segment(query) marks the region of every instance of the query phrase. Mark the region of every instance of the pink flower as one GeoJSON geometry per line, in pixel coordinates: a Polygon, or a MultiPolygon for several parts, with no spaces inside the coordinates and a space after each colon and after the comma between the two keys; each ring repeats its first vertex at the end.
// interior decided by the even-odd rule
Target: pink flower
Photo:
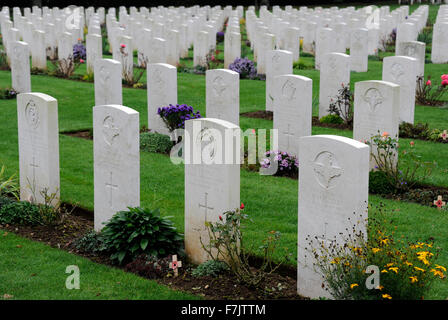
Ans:
{"type": "Polygon", "coordinates": [[[444,81],[443,79],[441,85],[444,86],[448,85],[448,79],[444,79],[444,81]]]}
{"type": "Polygon", "coordinates": [[[441,77],[442,80],[448,80],[448,74],[443,74],[441,77]]]}
{"type": "Polygon", "coordinates": [[[426,83],[427,86],[431,86],[431,80],[428,79],[426,83]]]}
{"type": "Polygon", "coordinates": [[[411,141],[410,144],[412,148],[415,144],[414,141],[411,141]]]}
{"type": "Polygon", "coordinates": [[[388,137],[389,135],[389,133],[385,131],[385,132],[382,133],[382,137],[388,137]]]}
{"type": "Polygon", "coordinates": [[[215,57],[216,56],[212,55],[211,60],[214,61],[215,61],[215,57]]]}
{"type": "Polygon", "coordinates": [[[122,47],[120,48],[125,48],[127,46],[124,44],[119,45],[122,47]]]}
{"type": "Polygon", "coordinates": [[[80,59],[80,63],[84,63],[85,61],[82,59],[80,59]]]}

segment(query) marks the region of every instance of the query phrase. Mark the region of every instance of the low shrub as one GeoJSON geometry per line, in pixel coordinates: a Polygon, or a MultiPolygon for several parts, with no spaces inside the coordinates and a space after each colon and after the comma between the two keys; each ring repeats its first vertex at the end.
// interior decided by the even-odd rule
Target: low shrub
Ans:
{"type": "Polygon", "coordinates": [[[267,236],[258,247],[258,251],[254,248],[247,248],[244,246],[245,240],[243,229],[244,222],[250,221],[248,215],[242,213],[243,207],[242,205],[241,208],[231,211],[224,212],[217,222],[213,223],[209,222],[205,223],[210,241],[205,244],[200,237],[200,240],[203,248],[212,260],[224,262],[238,281],[252,288],[258,288],[263,289],[264,281],[268,275],[273,273],[285,262],[289,260],[290,256],[285,247],[285,257],[277,266],[273,262],[273,257],[279,247],[279,241],[281,237],[281,233],[276,231],[270,231],[267,236]],[[254,252],[262,257],[262,261],[259,268],[255,269],[250,266],[249,262],[250,252],[254,252]]]}
{"type": "Polygon", "coordinates": [[[328,111],[331,114],[339,116],[343,121],[346,125],[351,127],[353,125],[354,111],[354,95],[349,86],[342,83],[337,96],[331,99],[328,111]]]}
{"type": "Polygon", "coordinates": [[[1,206],[0,211],[0,224],[27,225],[42,225],[43,223],[39,210],[37,206],[25,201],[21,202],[13,202],[1,206]]]}
{"type": "Polygon", "coordinates": [[[344,122],[344,121],[339,115],[333,114],[329,114],[325,116],[318,120],[322,123],[331,124],[343,124],[344,122]]]}
{"type": "Polygon", "coordinates": [[[216,277],[221,274],[228,271],[229,269],[227,265],[224,262],[215,260],[210,260],[201,264],[196,268],[193,270],[192,275],[195,277],[200,277],[207,276],[216,277]]]}
{"type": "Polygon", "coordinates": [[[129,211],[121,211],[115,214],[107,223],[102,231],[105,246],[111,254],[111,259],[120,264],[131,261],[141,254],[146,254],[150,256],[163,257],[171,253],[174,254],[180,251],[183,241],[183,235],[178,232],[169,217],[161,217],[158,209],[154,210],[145,209],[136,207],[138,208],[129,208],[129,211]]]}
{"type": "Polygon", "coordinates": [[[5,196],[0,195],[0,211],[2,207],[10,204],[14,202],[15,201],[10,198],[5,196]]]}
{"type": "Polygon", "coordinates": [[[379,171],[383,172],[389,183],[394,189],[396,193],[406,192],[418,183],[431,175],[433,168],[437,165],[435,161],[433,162],[423,161],[416,151],[415,143],[411,140],[409,149],[399,153],[399,147],[398,140],[392,137],[386,132],[373,136],[370,141],[365,142],[373,147],[371,155],[376,164],[375,168],[379,171]],[[402,164],[406,164],[401,171],[402,164]]]}
{"type": "Polygon", "coordinates": [[[97,255],[107,251],[104,241],[103,236],[97,232],[92,230],[88,232],[84,235],[73,242],[73,247],[82,252],[97,255]]]}
{"type": "Polygon", "coordinates": [[[369,174],[369,191],[370,193],[379,194],[391,194],[395,192],[395,190],[393,187],[390,183],[386,175],[383,171],[370,171],[369,174]]]}
{"type": "Polygon", "coordinates": [[[429,136],[430,131],[429,126],[427,123],[423,124],[423,123],[412,124],[410,123],[402,122],[399,127],[399,137],[401,138],[422,139],[426,140],[429,136]]]}
{"type": "Polygon", "coordinates": [[[157,133],[150,132],[140,133],[140,149],[148,152],[168,154],[174,145],[169,136],[157,133]]]}

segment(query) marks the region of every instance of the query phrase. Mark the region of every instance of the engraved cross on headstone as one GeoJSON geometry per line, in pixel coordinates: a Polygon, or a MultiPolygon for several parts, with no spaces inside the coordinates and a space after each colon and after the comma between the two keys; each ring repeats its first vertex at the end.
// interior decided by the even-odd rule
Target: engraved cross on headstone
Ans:
{"type": "Polygon", "coordinates": [[[204,208],[205,210],[205,221],[207,221],[207,216],[208,210],[214,210],[214,208],[213,207],[209,207],[208,202],[208,194],[209,193],[205,192],[205,202],[204,204],[200,204],[199,202],[199,208],[204,208]]]}
{"type": "Polygon", "coordinates": [[[287,138],[287,149],[286,151],[290,152],[290,138],[294,137],[294,133],[290,131],[290,124],[287,125],[288,128],[286,132],[283,132],[284,136],[285,134],[287,138]]]}
{"type": "Polygon", "coordinates": [[[323,230],[323,234],[321,235],[316,236],[317,241],[318,239],[319,244],[322,248],[329,249],[330,246],[333,241],[329,239],[328,240],[327,231],[328,224],[326,221],[324,224],[323,230]]]}
{"type": "Polygon", "coordinates": [[[110,207],[112,207],[113,191],[114,190],[118,190],[118,185],[114,184],[113,183],[113,174],[114,173],[110,172],[110,182],[106,182],[105,185],[106,188],[109,188],[110,192],[110,196],[109,201],[110,207]]]}
{"type": "MultiPolygon", "coordinates": [[[[33,160],[31,164],[29,165],[32,167],[33,173],[33,184],[35,183],[36,179],[36,168],[40,168],[39,167],[36,163],[35,160],[35,156],[33,156],[33,160]]],[[[33,187],[35,187],[34,185],[33,187]]]]}

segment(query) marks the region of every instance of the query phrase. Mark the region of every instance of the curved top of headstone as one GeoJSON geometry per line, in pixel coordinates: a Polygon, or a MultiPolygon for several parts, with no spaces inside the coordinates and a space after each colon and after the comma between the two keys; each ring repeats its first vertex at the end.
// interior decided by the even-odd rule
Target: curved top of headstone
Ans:
{"type": "Polygon", "coordinates": [[[138,114],[139,112],[131,108],[121,105],[113,104],[109,104],[111,105],[106,105],[94,106],[93,109],[97,111],[100,111],[101,109],[112,110],[120,111],[124,113],[129,115],[138,114]]]}
{"type": "Polygon", "coordinates": [[[96,62],[96,64],[104,64],[119,65],[122,63],[116,60],[112,59],[105,58],[107,59],[98,59],[96,62]]]}
{"type": "Polygon", "coordinates": [[[169,69],[177,69],[176,67],[170,64],[164,63],[150,63],[149,65],[148,63],[148,68],[151,67],[157,67],[169,69]]]}
{"type": "Polygon", "coordinates": [[[398,87],[400,86],[396,84],[388,81],[376,80],[367,80],[363,81],[359,81],[355,83],[355,91],[357,86],[367,86],[371,85],[376,86],[385,86],[394,87],[398,87]]]}
{"type": "Polygon", "coordinates": [[[342,143],[350,146],[357,149],[362,149],[369,148],[369,146],[359,141],[346,137],[334,135],[313,135],[311,136],[307,136],[299,138],[301,140],[317,140],[317,139],[330,142],[333,143],[342,143]]]}
{"type": "Polygon", "coordinates": [[[39,100],[42,102],[57,102],[57,99],[44,93],[34,92],[30,92],[26,93],[21,93],[17,95],[18,102],[20,100],[27,99],[31,99],[31,98],[39,100]]]}

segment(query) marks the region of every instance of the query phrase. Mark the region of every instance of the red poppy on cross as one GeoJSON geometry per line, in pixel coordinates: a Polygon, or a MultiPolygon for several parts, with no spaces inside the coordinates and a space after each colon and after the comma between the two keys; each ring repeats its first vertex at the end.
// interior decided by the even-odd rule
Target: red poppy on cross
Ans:
{"type": "Polygon", "coordinates": [[[434,205],[435,205],[439,208],[437,209],[442,209],[442,206],[443,208],[446,204],[446,202],[441,199],[443,199],[441,195],[439,195],[437,199],[438,200],[434,200],[434,205]]]}
{"type": "Polygon", "coordinates": [[[175,277],[179,276],[178,275],[178,268],[182,267],[182,263],[181,261],[177,261],[177,255],[173,255],[172,257],[172,261],[169,265],[170,269],[173,269],[175,277]]]}

